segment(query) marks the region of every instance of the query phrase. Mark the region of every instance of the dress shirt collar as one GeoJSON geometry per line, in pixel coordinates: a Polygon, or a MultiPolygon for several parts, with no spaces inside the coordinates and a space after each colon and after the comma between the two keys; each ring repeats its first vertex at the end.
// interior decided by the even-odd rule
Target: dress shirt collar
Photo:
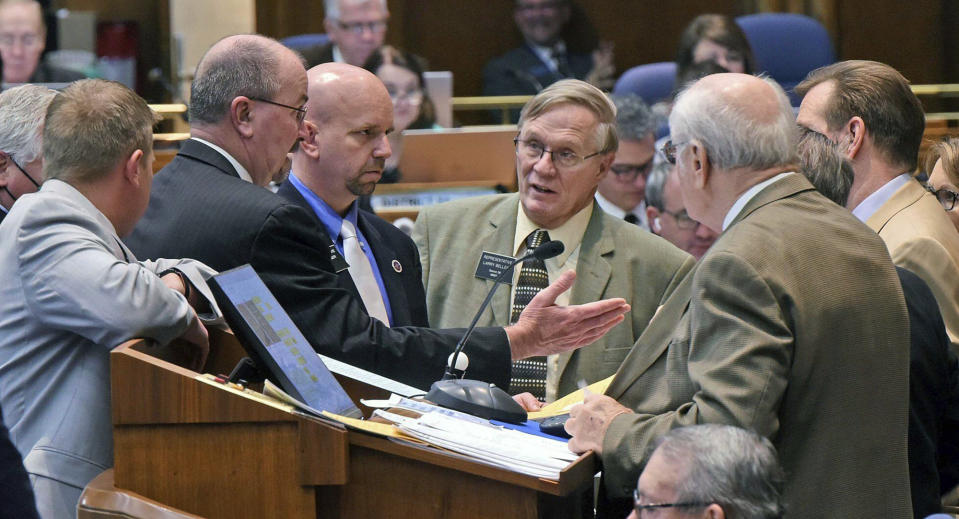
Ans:
{"type": "Polygon", "coordinates": [[[889,181],[877,190],[864,199],[852,212],[860,221],[865,222],[903,186],[908,183],[912,176],[908,173],[904,173],[889,181]]]}
{"type": "MultiPolygon", "coordinates": [[[[625,219],[627,212],[607,199],[598,191],[595,194],[596,201],[605,212],[618,219],[625,219]]],[[[649,230],[648,222],[646,212],[646,205],[644,200],[629,212],[637,218],[638,225],[644,229],[649,230]]]]}
{"type": "Polygon", "coordinates": [[[0,213],[5,214],[9,213],[8,212],[8,210],[4,207],[1,204],[0,206],[0,213]]]}
{"type": "Polygon", "coordinates": [[[555,55],[558,54],[566,54],[566,47],[564,41],[560,40],[553,47],[541,46],[527,41],[528,46],[540,60],[548,66],[553,73],[558,73],[558,64],[555,55]]]}
{"type": "Polygon", "coordinates": [[[332,50],[332,54],[333,62],[338,63],[345,63],[341,52],[337,45],[333,45],[332,50]]]}
{"type": "Polygon", "coordinates": [[[724,232],[752,198],[759,194],[764,188],[794,172],[783,172],[755,185],[750,188],[740,196],[727,213],[723,222],[722,229],[724,232]]]}
{"type": "MultiPolygon", "coordinates": [[[[552,229],[545,229],[549,234],[550,240],[558,240],[564,243],[564,253],[545,261],[558,265],[563,265],[569,257],[572,252],[578,248],[588,225],[593,208],[593,203],[591,202],[559,227],[552,229]]],[[[516,231],[514,237],[513,252],[515,256],[519,256],[521,252],[525,251],[525,241],[529,234],[540,228],[527,217],[520,201],[517,212],[516,231]]]]}
{"type": "Polygon", "coordinates": [[[289,181],[306,200],[322,223],[330,238],[334,243],[338,243],[342,223],[344,219],[349,220],[357,230],[358,235],[360,233],[358,223],[358,206],[355,201],[351,205],[345,217],[341,216],[334,210],[319,196],[311,190],[295,175],[292,171],[288,178],[289,181]]]}
{"type": "Polygon", "coordinates": [[[206,140],[196,137],[192,137],[190,139],[203,143],[219,153],[229,161],[236,171],[241,179],[250,183],[253,183],[252,177],[248,172],[238,161],[222,148],[206,140]]]}

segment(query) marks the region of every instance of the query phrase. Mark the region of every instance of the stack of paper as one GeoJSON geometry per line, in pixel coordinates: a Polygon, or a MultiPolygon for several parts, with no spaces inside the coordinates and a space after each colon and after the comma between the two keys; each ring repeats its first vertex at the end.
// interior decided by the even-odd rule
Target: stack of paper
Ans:
{"type": "Polygon", "coordinates": [[[429,412],[414,420],[405,420],[397,425],[402,432],[431,444],[470,456],[493,465],[536,477],[559,480],[559,473],[579,456],[569,451],[567,443],[496,426],[466,421],[434,412],[429,412]]]}

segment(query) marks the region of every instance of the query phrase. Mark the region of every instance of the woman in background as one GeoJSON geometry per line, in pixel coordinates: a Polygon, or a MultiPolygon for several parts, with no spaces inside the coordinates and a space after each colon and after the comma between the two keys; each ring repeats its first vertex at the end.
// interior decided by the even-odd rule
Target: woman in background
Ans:
{"type": "Polygon", "coordinates": [[[385,85],[392,101],[394,110],[394,131],[389,137],[393,155],[386,161],[386,167],[380,183],[392,183],[398,181],[400,177],[398,166],[402,152],[402,131],[409,129],[431,129],[436,127],[434,107],[425,90],[422,59],[414,55],[386,45],[375,51],[364,65],[365,69],[377,75],[385,85]]]}
{"type": "Polygon", "coordinates": [[[950,138],[936,144],[931,148],[926,161],[926,169],[929,173],[928,185],[932,189],[940,203],[946,211],[955,226],[959,229],[959,208],[957,202],[959,195],[959,138],[950,138]]]}
{"type": "Polygon", "coordinates": [[[712,61],[731,72],[752,74],[755,70],[756,65],[752,50],[744,33],[731,17],[717,14],[703,14],[695,18],[682,33],[676,58],[678,70],[677,77],[684,77],[686,69],[696,63],[712,61]]]}

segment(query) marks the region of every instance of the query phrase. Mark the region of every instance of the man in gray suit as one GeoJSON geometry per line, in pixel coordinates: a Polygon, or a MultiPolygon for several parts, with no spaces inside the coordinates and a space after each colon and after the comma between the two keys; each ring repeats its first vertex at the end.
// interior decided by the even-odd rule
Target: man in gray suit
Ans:
{"type": "MultiPolygon", "coordinates": [[[[565,252],[545,262],[547,281],[556,279],[564,270],[577,272],[576,285],[562,303],[576,304],[613,297],[625,299],[632,307],[628,318],[595,343],[576,352],[556,354],[537,362],[515,363],[510,393],[528,391],[549,401],[575,390],[579,381],[595,382],[613,374],[660,304],[693,263],[692,258],[664,240],[604,212],[593,200],[599,182],[609,171],[618,145],[614,106],[601,91],[580,80],[564,80],[547,87],[523,108],[515,141],[519,193],[479,197],[426,208],[419,215],[413,235],[420,252],[430,322],[438,326],[467,325],[493,281],[486,264],[496,258],[519,256],[531,248],[528,240],[544,230],[548,239],[564,242],[565,252]],[[516,373],[521,369],[529,372],[525,377],[516,373]]],[[[478,322],[481,326],[508,325],[528,288],[520,278],[524,268],[516,267],[512,280],[513,290],[500,290],[478,322]]]]}
{"type": "Polygon", "coordinates": [[[778,450],[787,477],[784,494],[787,509],[803,516],[912,518],[906,445],[909,395],[909,330],[907,309],[896,271],[881,239],[847,211],[826,199],[802,176],[792,171],[798,137],[793,111],[785,94],[775,82],[741,74],[715,74],[702,79],[680,95],[669,118],[673,142],[665,146],[666,155],[676,166],[688,215],[722,233],[653,319],[603,395],[587,395],[584,405],[572,408],[566,428],[573,436],[568,446],[575,452],[594,450],[602,459],[606,502],[599,507],[609,511],[627,500],[653,441],[673,428],[700,423],[736,424],[768,437],[778,450]]]}
{"type": "Polygon", "coordinates": [[[164,344],[178,337],[195,346],[200,363],[206,355],[207,334],[191,304],[199,304],[201,292],[209,305],[214,300],[202,280],[214,271],[189,260],[138,263],[119,237],[128,234],[147,206],[152,178],[152,127],[156,116],[142,99],[121,84],[99,80],[83,80],[68,87],[51,102],[44,124],[44,163],[48,179],[39,192],[21,197],[0,228],[0,341],[0,398],[5,422],[29,472],[42,518],[74,517],[81,490],[93,477],[112,465],[112,436],[110,416],[109,350],[130,338],[145,337],[164,344]]]}
{"type": "Polygon", "coordinates": [[[35,192],[43,181],[41,148],[42,142],[42,125],[48,104],[57,93],[43,86],[28,84],[9,89],[0,94],[0,221],[2,221],[16,199],[25,194],[35,192]]]}

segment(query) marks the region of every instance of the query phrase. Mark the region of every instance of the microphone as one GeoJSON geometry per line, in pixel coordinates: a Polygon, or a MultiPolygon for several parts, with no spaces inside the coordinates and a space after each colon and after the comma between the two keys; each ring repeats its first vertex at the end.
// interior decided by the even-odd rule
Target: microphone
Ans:
{"type": "Polygon", "coordinates": [[[527,416],[525,410],[507,393],[494,385],[481,381],[462,379],[469,362],[460,362],[459,358],[480,317],[488,306],[496,290],[516,265],[532,259],[546,260],[562,253],[565,247],[562,242],[553,240],[542,244],[520,257],[513,260],[497,277],[466,331],[451,355],[447,368],[441,380],[434,383],[425,398],[438,405],[488,419],[494,419],[514,423],[523,423],[527,416]]]}

